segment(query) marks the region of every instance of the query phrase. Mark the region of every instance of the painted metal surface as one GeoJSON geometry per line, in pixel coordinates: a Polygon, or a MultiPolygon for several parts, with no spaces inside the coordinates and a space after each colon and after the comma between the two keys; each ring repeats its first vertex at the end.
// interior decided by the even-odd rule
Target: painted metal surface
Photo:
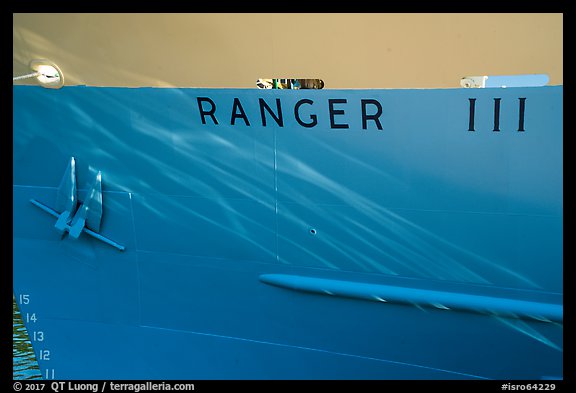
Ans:
{"type": "MultiPolygon", "coordinates": [[[[564,45],[564,14],[560,11],[553,13],[476,13],[439,12],[427,13],[345,12],[243,13],[17,13],[13,13],[13,76],[30,73],[29,62],[37,56],[46,57],[59,66],[64,73],[66,85],[143,87],[142,86],[170,87],[253,88],[257,78],[274,77],[322,78],[329,89],[386,88],[442,88],[459,87],[460,78],[475,75],[511,75],[548,73],[551,85],[563,85],[564,45]]],[[[15,83],[36,83],[34,79],[25,79],[15,83]]]]}
{"type": "Polygon", "coordinates": [[[48,378],[65,379],[101,378],[266,379],[315,378],[390,379],[466,378],[535,379],[562,376],[562,320],[541,321],[459,312],[288,291],[260,282],[261,275],[287,275],[405,289],[424,297],[431,292],[417,292],[417,288],[461,294],[506,292],[507,299],[537,304],[551,302],[555,313],[562,305],[562,145],[562,87],[422,90],[322,90],[188,89],[65,87],[59,90],[14,86],[14,240],[14,294],[23,313],[36,313],[36,322],[27,324],[43,374],[48,378]],[[86,235],[71,240],[54,231],[54,218],[30,203],[31,199],[53,207],[58,197],[58,187],[71,157],[75,157],[79,204],[85,200],[88,188],[80,188],[101,173],[102,216],[98,234],[124,245],[122,252],[86,235]]]}

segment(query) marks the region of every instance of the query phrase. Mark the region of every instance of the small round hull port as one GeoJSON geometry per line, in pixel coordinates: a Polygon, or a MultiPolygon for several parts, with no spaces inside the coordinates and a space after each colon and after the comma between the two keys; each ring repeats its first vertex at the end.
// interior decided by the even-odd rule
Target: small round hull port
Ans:
{"type": "Polygon", "coordinates": [[[52,62],[44,59],[38,60],[32,60],[30,63],[30,68],[39,74],[36,78],[41,86],[48,88],[59,89],[64,85],[64,78],[62,73],[58,66],[52,62]]]}

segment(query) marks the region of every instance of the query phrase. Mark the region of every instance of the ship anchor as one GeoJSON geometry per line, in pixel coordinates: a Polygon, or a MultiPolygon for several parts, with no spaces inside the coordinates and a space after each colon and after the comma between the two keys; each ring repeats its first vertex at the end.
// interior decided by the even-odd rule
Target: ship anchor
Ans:
{"type": "Polygon", "coordinates": [[[59,186],[58,191],[56,205],[56,210],[34,199],[30,199],[30,202],[44,211],[57,218],[54,228],[64,236],[67,232],[72,239],[78,239],[81,233],[83,232],[94,238],[104,242],[122,251],[126,250],[124,246],[99,234],[100,226],[102,215],[102,202],[101,173],[99,170],[87,192],[84,201],[78,206],[77,187],[75,161],[74,157],[71,157],[70,162],[59,186]]]}

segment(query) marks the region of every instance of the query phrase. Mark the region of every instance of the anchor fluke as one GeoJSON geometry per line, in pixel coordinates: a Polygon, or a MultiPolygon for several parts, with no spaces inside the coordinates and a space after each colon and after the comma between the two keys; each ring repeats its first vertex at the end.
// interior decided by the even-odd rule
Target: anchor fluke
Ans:
{"type": "Polygon", "coordinates": [[[66,228],[72,219],[76,211],[77,205],[77,196],[76,175],[75,158],[71,157],[69,164],[58,188],[56,204],[56,211],[63,211],[58,217],[58,219],[55,224],[56,230],[62,234],[65,234],[66,228]]]}

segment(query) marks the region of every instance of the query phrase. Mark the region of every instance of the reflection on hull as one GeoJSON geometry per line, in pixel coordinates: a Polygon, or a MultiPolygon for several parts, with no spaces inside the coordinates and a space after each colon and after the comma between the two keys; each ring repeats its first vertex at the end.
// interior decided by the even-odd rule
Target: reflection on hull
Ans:
{"type": "Polygon", "coordinates": [[[28,379],[42,379],[27,332],[15,299],[13,297],[13,379],[17,380],[28,379]]]}
{"type": "Polygon", "coordinates": [[[183,89],[65,87],[57,91],[19,85],[14,88],[14,294],[23,312],[36,314],[37,320],[27,325],[44,379],[531,379],[562,378],[562,87],[423,90],[309,90],[183,89]],[[37,207],[56,206],[61,179],[72,156],[75,160],[78,206],[88,206],[97,177],[102,221],[92,235],[64,236],[54,228],[60,210],[47,214],[37,207]],[[111,247],[100,239],[114,239],[123,249],[111,247]]]}

